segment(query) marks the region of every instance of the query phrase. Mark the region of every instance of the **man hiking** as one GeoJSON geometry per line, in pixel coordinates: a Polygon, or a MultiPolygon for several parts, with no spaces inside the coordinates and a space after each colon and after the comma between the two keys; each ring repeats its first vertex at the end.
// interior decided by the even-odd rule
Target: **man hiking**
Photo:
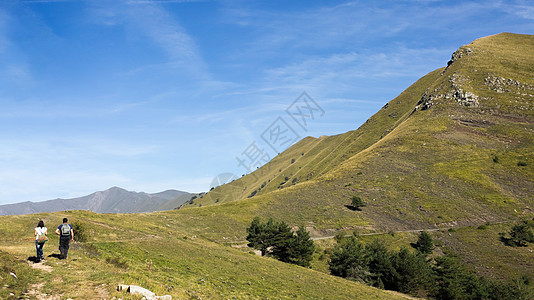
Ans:
{"type": "Polygon", "coordinates": [[[55,231],[56,234],[60,236],[59,241],[59,250],[61,255],[60,259],[67,259],[70,241],[73,241],[74,235],[73,231],[73,227],[69,224],[68,225],[68,220],[67,218],[63,218],[63,224],[59,225],[57,229],[55,231]]]}

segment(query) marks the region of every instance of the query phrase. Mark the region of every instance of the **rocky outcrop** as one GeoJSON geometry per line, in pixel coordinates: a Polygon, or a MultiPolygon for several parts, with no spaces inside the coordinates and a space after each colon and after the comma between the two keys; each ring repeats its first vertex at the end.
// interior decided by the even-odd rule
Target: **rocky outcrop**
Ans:
{"type": "Polygon", "coordinates": [[[467,47],[463,46],[453,53],[451,59],[448,61],[447,66],[442,72],[441,75],[444,75],[445,73],[452,64],[457,61],[463,57],[470,55],[473,51],[472,49],[467,47]]]}
{"type": "Polygon", "coordinates": [[[450,86],[444,91],[441,91],[444,89],[436,88],[431,92],[428,90],[426,91],[418,102],[414,110],[426,110],[437,104],[439,99],[452,99],[457,103],[464,106],[473,107],[477,107],[479,104],[478,100],[479,98],[477,95],[469,91],[465,91],[462,87],[462,83],[466,82],[468,80],[465,77],[457,74],[452,74],[449,79],[450,86]]]}
{"type": "Polygon", "coordinates": [[[520,96],[534,97],[534,85],[520,82],[520,81],[512,79],[507,79],[502,77],[498,77],[493,75],[490,75],[484,79],[484,85],[488,87],[492,90],[498,93],[513,93],[520,96]]]}
{"type": "Polygon", "coordinates": [[[451,60],[448,61],[447,66],[449,66],[455,62],[456,61],[465,56],[470,55],[473,51],[470,49],[472,48],[464,47],[460,47],[459,49],[452,54],[451,60]]]}

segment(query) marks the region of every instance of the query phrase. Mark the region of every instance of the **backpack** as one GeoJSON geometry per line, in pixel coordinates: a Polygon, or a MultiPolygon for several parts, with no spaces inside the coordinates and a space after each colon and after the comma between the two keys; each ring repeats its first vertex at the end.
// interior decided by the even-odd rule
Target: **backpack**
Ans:
{"type": "Polygon", "coordinates": [[[42,230],[44,229],[37,227],[39,228],[36,228],[38,234],[37,237],[36,241],[41,244],[41,243],[44,244],[47,240],[48,242],[48,237],[46,236],[44,231],[42,230]]]}
{"type": "Polygon", "coordinates": [[[70,236],[71,227],[67,224],[63,224],[61,228],[61,236],[70,236]]]}

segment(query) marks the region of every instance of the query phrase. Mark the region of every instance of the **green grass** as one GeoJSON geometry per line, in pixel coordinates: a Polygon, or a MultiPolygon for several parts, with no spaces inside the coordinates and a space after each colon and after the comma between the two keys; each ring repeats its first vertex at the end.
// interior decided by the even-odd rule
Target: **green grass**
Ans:
{"type": "Polygon", "coordinates": [[[0,250],[0,280],[1,284],[0,289],[0,299],[17,299],[22,296],[29,286],[31,282],[37,280],[38,278],[34,273],[33,275],[31,268],[26,264],[24,260],[19,259],[8,253],[0,250]]]}
{"type": "MultiPolygon", "coordinates": [[[[366,299],[400,298],[392,294],[306,268],[299,267],[249,253],[251,250],[242,250],[216,243],[190,233],[181,221],[183,215],[175,211],[150,214],[99,214],[83,211],[73,212],[1,217],[0,230],[5,238],[0,241],[0,254],[4,265],[15,269],[22,281],[13,284],[7,280],[9,288],[1,292],[11,291],[19,295],[30,285],[43,282],[38,292],[70,298],[87,299],[95,296],[95,290],[106,297],[124,297],[123,293],[113,291],[118,284],[131,284],[143,286],[160,295],[169,294],[176,298],[258,298],[265,299],[271,297],[284,298],[329,299],[333,298],[348,299],[355,297],[366,299]],[[50,229],[64,217],[83,224],[88,242],[72,244],[67,262],[49,257],[44,265],[51,267],[51,272],[30,269],[24,261],[28,257],[34,255],[35,247],[31,241],[34,222],[43,218],[50,229]]],[[[45,256],[57,252],[58,237],[51,235],[50,241],[44,246],[45,256]]]]}
{"type": "Polygon", "coordinates": [[[508,223],[504,224],[496,224],[486,225],[484,229],[480,229],[471,226],[459,229],[452,233],[446,232],[439,232],[434,236],[442,241],[444,247],[458,253],[462,253],[461,259],[475,270],[479,275],[504,280],[510,280],[525,275],[529,277],[531,281],[534,280],[534,262],[532,258],[534,247],[533,243],[526,247],[512,247],[504,245],[499,238],[499,232],[509,232],[513,223],[508,223]]]}

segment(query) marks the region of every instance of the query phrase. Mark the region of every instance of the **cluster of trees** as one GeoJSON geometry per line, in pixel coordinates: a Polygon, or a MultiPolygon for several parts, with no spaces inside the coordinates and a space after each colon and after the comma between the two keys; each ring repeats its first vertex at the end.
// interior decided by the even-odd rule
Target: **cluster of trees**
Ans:
{"type": "Polygon", "coordinates": [[[269,255],[281,261],[296,264],[301,266],[308,267],[312,258],[315,248],[314,244],[305,228],[300,227],[294,234],[288,225],[284,221],[277,222],[270,218],[267,222],[262,223],[259,217],[255,217],[247,231],[247,236],[248,246],[257,249],[261,251],[262,256],[269,255]]]}
{"type": "Polygon", "coordinates": [[[534,234],[531,227],[534,227],[534,219],[531,221],[525,221],[514,225],[509,232],[510,238],[505,237],[504,234],[501,234],[501,240],[507,245],[511,246],[524,247],[528,246],[528,243],[534,243],[534,234]]]}
{"type": "Polygon", "coordinates": [[[429,234],[425,232],[419,236],[418,242],[413,246],[417,249],[414,253],[405,247],[399,251],[389,251],[383,243],[376,240],[364,246],[355,235],[340,241],[331,254],[329,263],[331,274],[362,282],[380,288],[397,291],[422,297],[430,297],[438,299],[529,299],[528,280],[524,278],[516,282],[507,284],[485,279],[466,269],[458,257],[451,255],[430,259],[428,255],[432,252],[432,241],[429,234]]]}

